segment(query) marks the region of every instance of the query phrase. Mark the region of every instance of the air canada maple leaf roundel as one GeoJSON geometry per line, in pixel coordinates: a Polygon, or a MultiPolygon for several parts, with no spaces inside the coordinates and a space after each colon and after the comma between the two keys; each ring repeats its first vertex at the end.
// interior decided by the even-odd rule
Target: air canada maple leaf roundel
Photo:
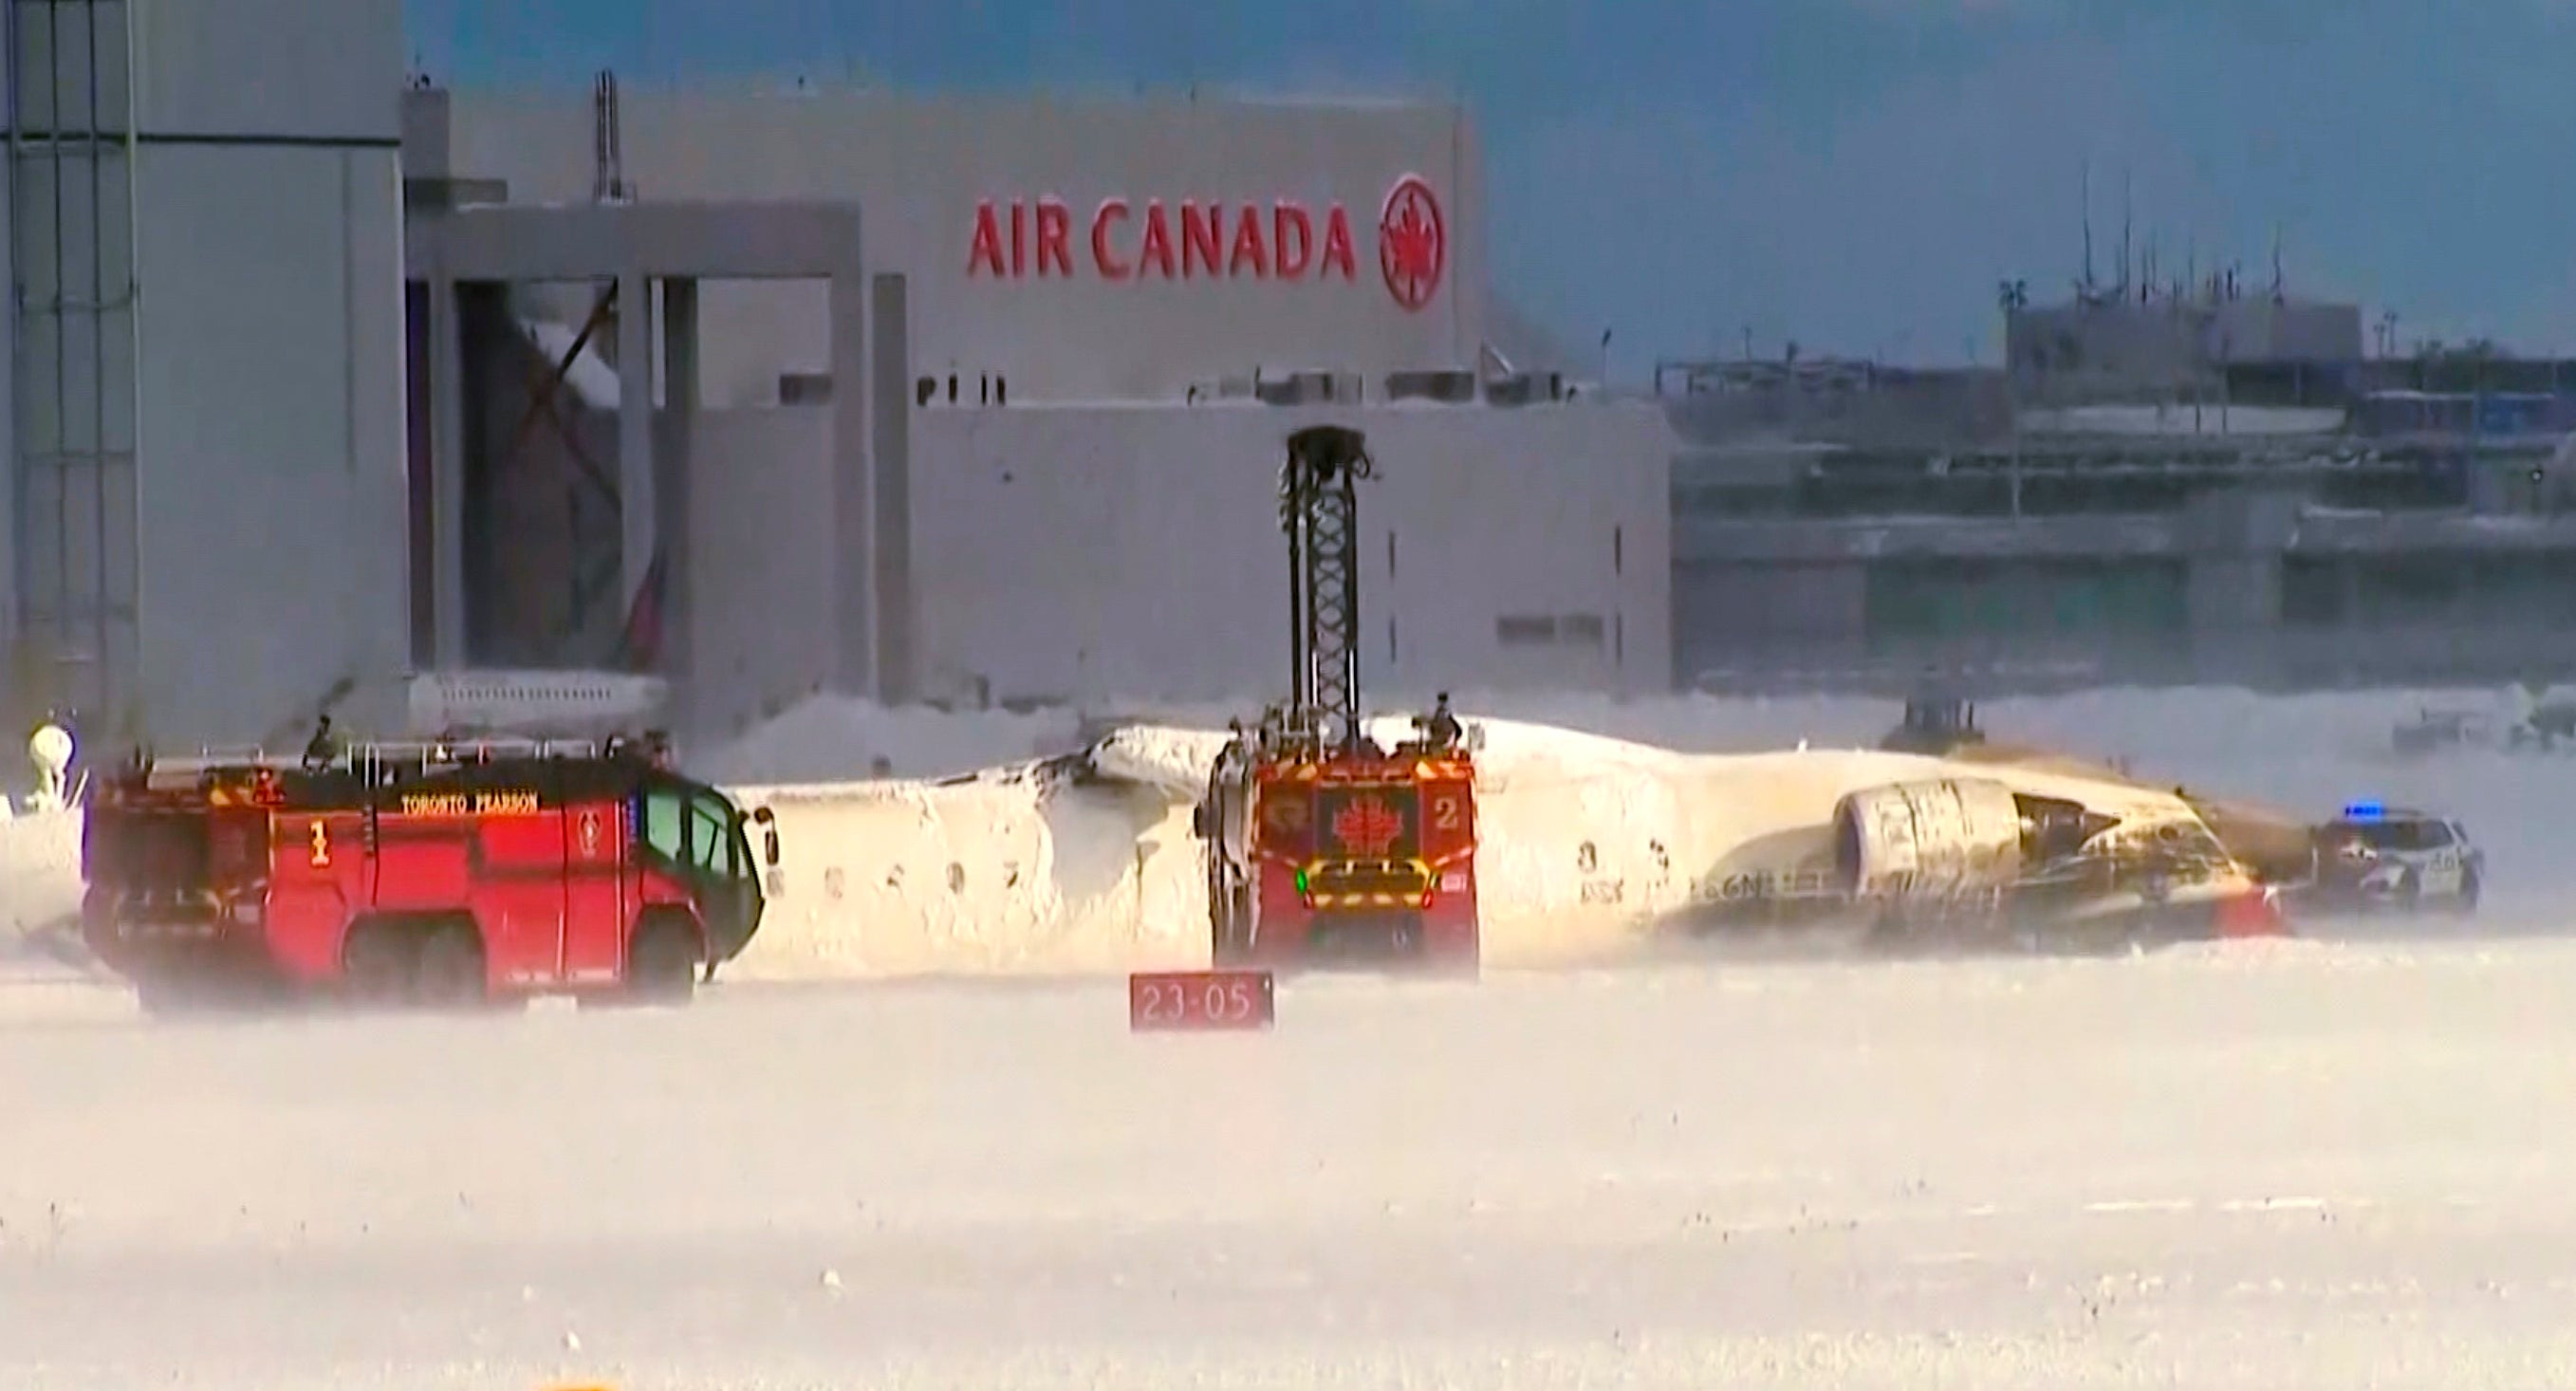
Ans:
{"type": "Polygon", "coordinates": [[[1377,797],[1364,797],[1345,806],[1333,819],[1333,832],[1344,847],[1359,855],[1369,857],[1382,856],[1403,834],[1405,827],[1401,814],[1377,797]]]}
{"type": "Polygon", "coordinates": [[[1418,312],[1433,299],[1446,266],[1446,228],[1440,203],[1425,179],[1410,172],[1398,178],[1387,193],[1380,213],[1379,242],[1382,274],[1389,293],[1402,308],[1418,312]]]}

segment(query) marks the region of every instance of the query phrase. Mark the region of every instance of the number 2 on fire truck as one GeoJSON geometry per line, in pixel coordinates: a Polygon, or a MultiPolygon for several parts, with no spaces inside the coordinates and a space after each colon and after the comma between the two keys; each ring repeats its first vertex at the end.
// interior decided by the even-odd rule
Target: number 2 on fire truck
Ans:
{"type": "Polygon", "coordinates": [[[325,824],[322,820],[316,819],[310,822],[310,862],[313,867],[326,868],[331,864],[328,836],[325,824]]]}
{"type": "Polygon", "coordinates": [[[1433,798],[1434,825],[1441,831],[1453,831],[1459,828],[1461,811],[1459,800],[1455,795],[1444,795],[1433,798]]]}

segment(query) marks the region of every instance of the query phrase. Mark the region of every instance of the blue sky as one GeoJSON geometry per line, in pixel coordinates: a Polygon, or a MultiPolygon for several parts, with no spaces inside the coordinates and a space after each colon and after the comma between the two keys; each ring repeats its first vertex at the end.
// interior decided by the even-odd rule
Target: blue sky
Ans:
{"type": "Polygon", "coordinates": [[[2278,227],[2290,286],[2396,310],[2402,337],[2489,335],[2521,349],[2576,347],[2576,0],[1304,0],[1254,6],[1175,0],[405,0],[417,59],[442,81],[581,85],[603,63],[640,82],[801,72],[918,88],[1219,84],[1310,91],[1418,91],[1466,100],[1485,137],[1495,278],[1508,295],[1577,344],[1615,328],[1614,371],[1638,375],[1654,355],[1734,350],[1749,326],[1758,349],[1875,353],[1911,362],[1993,358],[1996,280],[2017,275],[2054,298],[2079,267],[2082,169],[2091,164],[2099,270],[2111,272],[2125,170],[2140,241],[2152,230],[2167,267],[2231,257],[2260,280],[2278,227]]]}

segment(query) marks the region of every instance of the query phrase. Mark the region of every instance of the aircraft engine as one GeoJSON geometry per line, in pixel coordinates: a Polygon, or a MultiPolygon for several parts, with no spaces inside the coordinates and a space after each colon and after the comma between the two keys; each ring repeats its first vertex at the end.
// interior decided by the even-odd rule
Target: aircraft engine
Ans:
{"type": "Polygon", "coordinates": [[[2020,800],[2002,784],[1968,778],[1890,784],[1851,793],[1841,799],[1834,811],[1835,866],[1841,892],[1860,899],[1943,900],[1965,894],[2007,890],[2021,877],[2026,823],[2020,800]]]}

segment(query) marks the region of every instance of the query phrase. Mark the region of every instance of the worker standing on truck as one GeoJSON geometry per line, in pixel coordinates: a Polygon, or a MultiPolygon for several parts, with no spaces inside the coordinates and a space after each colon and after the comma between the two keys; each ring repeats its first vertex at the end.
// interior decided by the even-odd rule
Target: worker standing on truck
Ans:
{"type": "Polygon", "coordinates": [[[343,743],[334,732],[332,719],[327,713],[319,717],[316,730],[303,753],[302,762],[307,771],[317,771],[327,767],[339,757],[343,750],[343,743]]]}
{"type": "Polygon", "coordinates": [[[1454,748],[1463,734],[1461,725],[1450,708],[1450,697],[1446,691],[1437,693],[1434,709],[1426,723],[1426,732],[1435,747],[1454,748]]]}

